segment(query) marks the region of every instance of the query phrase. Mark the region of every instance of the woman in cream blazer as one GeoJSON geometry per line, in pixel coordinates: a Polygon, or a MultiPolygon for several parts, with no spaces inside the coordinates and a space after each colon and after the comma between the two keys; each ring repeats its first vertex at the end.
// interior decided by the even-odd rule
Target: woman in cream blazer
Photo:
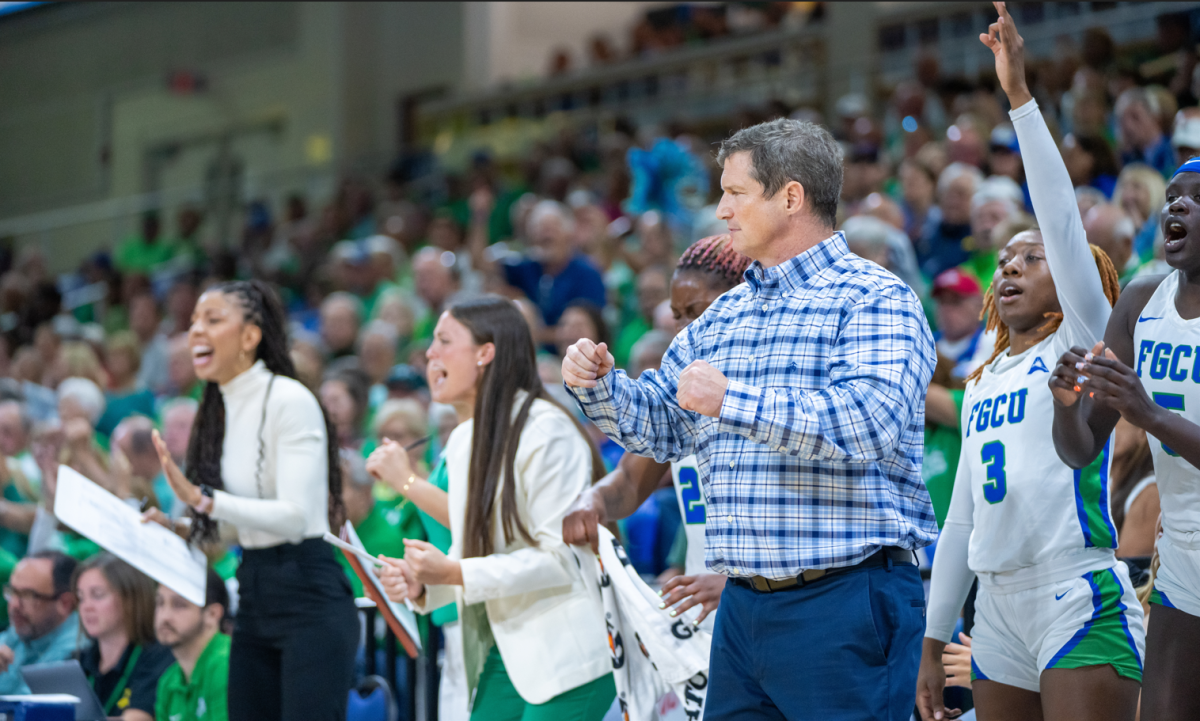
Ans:
{"type": "MultiPolygon", "coordinates": [[[[507,720],[600,721],[615,696],[603,613],[596,590],[585,587],[574,555],[561,539],[562,518],[573,501],[604,469],[584,431],[564,409],[548,397],[537,375],[532,339],[525,321],[511,302],[495,296],[456,305],[440,318],[428,356],[428,372],[433,400],[454,405],[464,422],[451,434],[445,453],[449,475],[448,508],[453,541],[448,555],[421,541],[407,540],[404,560],[391,559],[381,575],[392,600],[411,599],[422,613],[455,601],[462,619],[463,651],[469,692],[473,694],[472,719],[507,720]]],[[[390,444],[376,451],[367,467],[395,486],[394,474],[405,472],[401,447],[390,444]]]]}

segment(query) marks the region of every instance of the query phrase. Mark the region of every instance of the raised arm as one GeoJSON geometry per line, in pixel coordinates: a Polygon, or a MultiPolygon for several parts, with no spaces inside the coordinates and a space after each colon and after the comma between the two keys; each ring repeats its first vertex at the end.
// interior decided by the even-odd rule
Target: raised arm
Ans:
{"type": "Polygon", "coordinates": [[[1061,328],[1072,344],[1091,346],[1103,336],[1110,312],[1099,272],[1092,257],[1075,199],[1073,185],[1059,150],[1026,84],[1022,40],[1003,3],[995,3],[999,14],[997,34],[985,36],[984,43],[994,52],[997,75],[1013,109],[1010,114],[1019,141],[1035,215],[1041,229],[1047,259],[1064,317],[1061,328]]]}
{"type": "Polygon", "coordinates": [[[646,371],[636,380],[628,377],[624,371],[613,370],[613,360],[605,344],[597,345],[583,338],[570,348],[563,362],[564,383],[577,400],[585,415],[603,432],[632,454],[652,457],[660,463],[681,459],[694,452],[697,415],[680,407],[677,397],[680,372],[693,361],[692,339],[702,321],[697,321],[675,338],[664,357],[659,371],[646,371]]]}
{"type": "Polygon", "coordinates": [[[718,430],[736,433],[780,452],[811,459],[876,461],[887,457],[894,449],[907,425],[923,418],[924,397],[935,363],[933,339],[918,301],[910,289],[898,282],[854,303],[830,360],[830,386],[817,392],[782,388],[760,388],[730,380],[720,411],[718,430]]]}

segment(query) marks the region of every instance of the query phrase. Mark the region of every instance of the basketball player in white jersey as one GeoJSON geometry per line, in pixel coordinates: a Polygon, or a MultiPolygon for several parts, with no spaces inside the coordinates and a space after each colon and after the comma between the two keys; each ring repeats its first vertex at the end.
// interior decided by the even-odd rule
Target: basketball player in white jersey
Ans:
{"type": "Polygon", "coordinates": [[[995,354],[969,379],[963,405],[963,444],[949,513],[935,555],[917,698],[922,717],[928,721],[946,717],[941,698],[946,677],[941,658],[973,580],[979,578],[972,655],[972,691],[980,719],[1074,719],[1133,721],[1136,713],[1144,638],[1142,612],[1124,566],[1115,560],[1117,535],[1109,516],[1107,489],[1108,454],[1079,472],[1058,459],[1051,440],[1054,400],[1047,382],[1055,362],[1066,349],[1101,335],[1119,291],[1117,274],[1106,254],[1088,245],[1065,163],[1025,82],[1022,42],[1003,3],[995,3],[1000,18],[981,39],[995,54],[997,76],[1009,100],[1040,231],[1021,232],[1002,249],[985,306],[989,327],[998,330],[995,354]]]}
{"type": "MultiPolygon", "coordinates": [[[[705,505],[694,455],[669,464],[660,464],[653,459],[625,453],[616,469],[581,494],[563,520],[563,540],[570,544],[596,546],[597,526],[629,516],[657,489],[668,470],[671,474],[685,529],[687,548],[684,575],[672,578],[663,586],[663,611],[674,616],[696,605],[703,605],[697,621],[711,628],[713,611],[717,608],[726,579],[724,575],[705,572],[705,505]]],[[[741,282],[751,260],[732,249],[728,234],[708,237],[691,244],[680,259],[671,281],[671,307],[678,332],[701,315],[715,299],[741,282]]]]}
{"type": "Polygon", "coordinates": [[[1200,666],[1200,157],[1184,162],[1169,183],[1161,218],[1166,262],[1175,270],[1171,274],[1135,279],[1127,286],[1108,323],[1103,342],[1086,351],[1088,344],[1079,344],[1061,357],[1051,384],[1056,398],[1054,438],[1060,456],[1076,468],[1094,459],[1120,417],[1149,433],[1162,511],[1162,535],[1156,543],[1160,562],[1150,598],[1153,622],[1148,624],[1141,718],[1156,721],[1200,718],[1200,684],[1196,684],[1196,671],[1200,666]]]}

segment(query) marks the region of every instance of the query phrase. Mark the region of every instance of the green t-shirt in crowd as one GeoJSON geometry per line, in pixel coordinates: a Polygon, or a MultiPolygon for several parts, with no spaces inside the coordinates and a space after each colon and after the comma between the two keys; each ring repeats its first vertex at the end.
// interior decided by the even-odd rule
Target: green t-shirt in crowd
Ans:
{"type": "MultiPolygon", "coordinates": [[[[380,501],[376,501],[370,512],[355,528],[364,549],[374,557],[382,554],[391,558],[403,558],[405,549],[404,538],[423,539],[423,530],[415,505],[402,496],[396,505],[392,506],[380,501]]],[[[360,597],[364,595],[361,582],[350,566],[343,553],[338,553],[337,558],[342,565],[351,584],[355,597],[360,597]]]]}
{"type": "Polygon", "coordinates": [[[140,235],[135,235],[127,238],[118,245],[114,253],[114,264],[116,268],[124,273],[137,273],[148,274],[157,266],[170,260],[175,254],[175,248],[172,244],[162,239],[152,243],[146,243],[140,235]]]}
{"type": "Polygon", "coordinates": [[[969,273],[977,279],[984,291],[991,285],[995,272],[998,266],[998,250],[992,249],[990,250],[972,250],[969,255],[968,260],[959,266],[959,270],[969,273]]]}
{"type": "MultiPolygon", "coordinates": [[[[448,553],[451,543],[451,531],[432,517],[418,508],[419,517],[429,542],[444,553],[448,553]]],[[[455,604],[448,604],[431,612],[430,618],[433,623],[438,626],[459,620],[455,604]]],[[[444,457],[439,459],[428,481],[436,487],[444,491],[448,490],[449,478],[444,457]]]]}
{"type": "MultiPolygon", "coordinates": [[[[922,476],[930,496],[939,529],[943,526],[948,512],[956,475],[961,446],[961,434],[960,429],[929,423],[925,427],[922,476]]],[[[949,390],[950,394],[955,403],[957,413],[960,418],[965,390],[949,390]]]]}
{"type": "Polygon", "coordinates": [[[637,316],[622,329],[612,347],[615,362],[618,367],[628,369],[629,364],[632,360],[631,355],[634,346],[651,328],[641,316],[637,316]]]}
{"type": "Polygon", "coordinates": [[[159,680],[155,708],[155,721],[228,721],[227,696],[231,637],[218,632],[209,642],[197,660],[190,681],[184,678],[183,672],[178,662],[171,666],[163,673],[159,680]]]}

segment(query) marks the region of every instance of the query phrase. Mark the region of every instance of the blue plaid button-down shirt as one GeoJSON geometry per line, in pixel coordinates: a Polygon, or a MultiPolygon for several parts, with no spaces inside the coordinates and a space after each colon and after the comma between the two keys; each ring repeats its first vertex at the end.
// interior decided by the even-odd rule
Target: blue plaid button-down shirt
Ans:
{"type": "Polygon", "coordinates": [[[925,393],[937,359],[931,333],[917,296],[895,276],[850,252],[840,231],[808,251],[771,269],[752,263],[744,283],[721,296],[673,341],[658,372],[648,371],[635,381],[619,370],[608,373],[594,389],[570,388],[587,416],[628,451],[664,462],[696,454],[706,500],[706,564],[710,570],[733,576],[763,576],[781,581],[805,570],[853,565],[888,544],[913,549],[930,544],[938,530],[921,474],[925,393]],[[676,399],[678,376],[692,361],[703,359],[730,379],[719,419],[681,410],[676,399]]]}

